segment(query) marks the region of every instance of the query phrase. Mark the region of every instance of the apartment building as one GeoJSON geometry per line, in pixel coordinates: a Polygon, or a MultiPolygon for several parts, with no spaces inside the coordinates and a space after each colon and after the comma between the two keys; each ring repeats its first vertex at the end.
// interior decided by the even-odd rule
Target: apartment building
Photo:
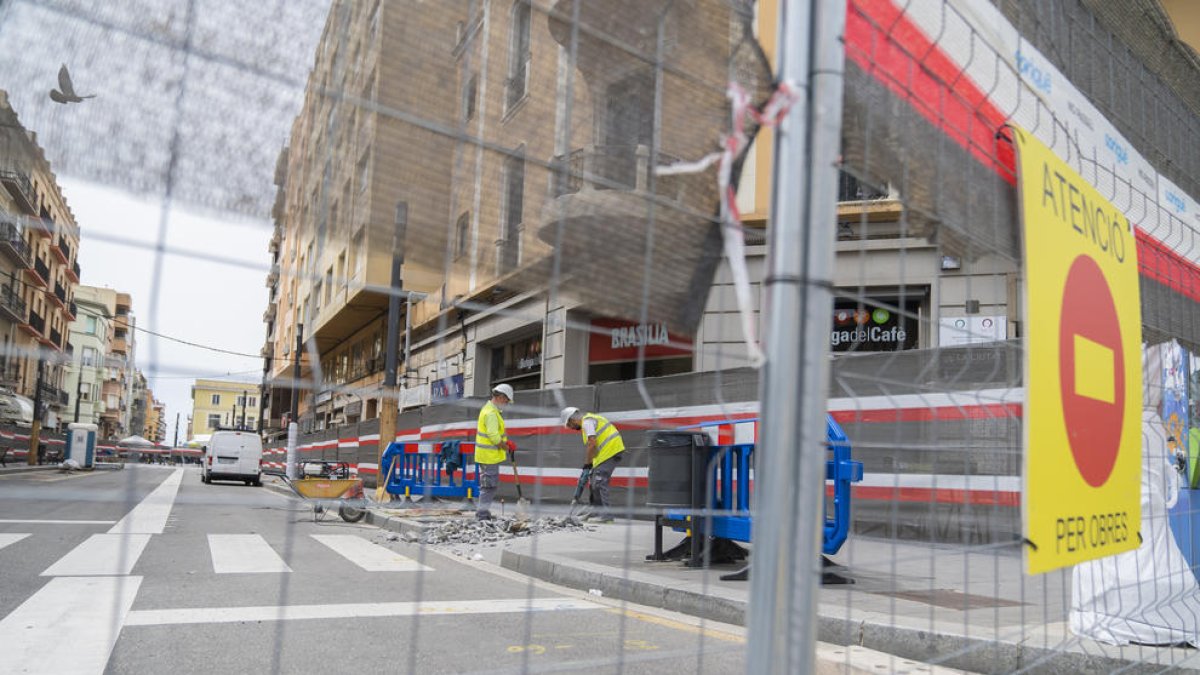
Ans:
{"type": "Polygon", "coordinates": [[[80,421],[98,424],[100,438],[117,439],[133,434],[134,390],[141,375],[136,369],[135,350],[135,318],[132,313],[132,300],[129,294],[103,287],[79,286],[76,291],[79,314],[69,327],[70,342],[73,346],[72,360],[68,363],[65,390],[70,419],[74,419],[74,411],[78,408],[80,421]]]}
{"type": "Polygon", "coordinates": [[[221,428],[257,429],[259,404],[257,383],[204,379],[196,379],[191,388],[191,395],[193,406],[187,437],[189,441],[198,437],[206,437],[221,428]]]}
{"type": "MultiPolygon", "coordinates": [[[[450,2],[412,12],[408,3],[383,1],[363,8],[335,3],[310,79],[308,96],[280,162],[268,325],[269,426],[278,428],[287,412],[298,337],[315,338],[299,357],[303,382],[297,407],[306,430],[378,416],[386,340],[386,302],[392,253],[403,256],[400,279],[404,294],[399,393],[402,408],[463,396],[482,396],[498,381],[523,389],[562,387],[648,376],[730,369],[748,364],[737,296],[712,218],[717,204],[716,172],[663,177],[655,166],[698,160],[715,149],[730,114],[724,90],[739,33],[727,3],[700,1],[655,13],[651,3],[580,3],[581,32],[560,21],[574,5],[517,2],[450,2]],[[394,13],[420,15],[418,36],[393,23],[394,13]],[[621,5],[621,22],[605,19],[615,4],[621,5]]],[[[1019,287],[1013,259],[1002,247],[970,250],[951,229],[913,217],[912,198],[866,173],[849,156],[839,186],[831,348],[836,352],[895,351],[990,342],[1019,337],[1019,287]]],[[[760,323],[761,281],[766,275],[766,221],[771,192],[771,136],[763,133],[744,165],[735,204],[744,218],[754,326],[760,323]]],[[[768,57],[775,53],[778,2],[762,2],[754,26],[768,57]]]]}
{"type": "Polygon", "coordinates": [[[483,393],[497,381],[526,389],[632,376],[638,346],[590,351],[592,331],[658,332],[672,344],[659,350],[648,375],[691,370],[691,343],[703,310],[694,295],[715,273],[711,214],[717,206],[715,172],[660,180],[654,166],[702,157],[715,147],[728,111],[724,98],[732,17],[723,2],[670,10],[666,22],[694,39],[673,40],[657,71],[645,54],[654,54],[658,16],[648,8],[630,10],[620,27],[607,20],[602,3],[584,5],[588,23],[611,32],[586,36],[575,50],[569,28],[533,2],[448,2],[414,11],[411,2],[385,0],[365,8],[335,2],[317,55],[306,98],[277,172],[276,235],[272,242],[272,302],[266,312],[270,427],[279,428],[286,413],[298,333],[320,357],[313,365],[301,354],[300,419],[309,430],[378,416],[386,340],[386,304],[393,253],[403,261],[400,274],[405,320],[400,406],[483,393]],[[696,273],[653,280],[647,324],[639,327],[644,248],[648,247],[696,273]],[[654,225],[670,235],[655,243],[646,224],[648,203],[660,204],[654,225]],[[601,249],[613,260],[633,260],[615,275],[601,269],[601,249]],[[687,123],[663,125],[666,114],[687,123]]]}
{"type": "Polygon", "coordinates": [[[143,436],[149,440],[160,444],[165,440],[166,432],[165,406],[163,402],[155,399],[152,390],[146,389],[146,405],[147,413],[143,436]]]}
{"type": "Polygon", "coordinates": [[[146,437],[147,423],[149,407],[152,401],[145,376],[141,371],[135,369],[131,378],[130,413],[129,434],[146,437]]]}
{"type": "Polygon", "coordinates": [[[374,2],[334,2],[318,48],[303,105],[277,169],[276,234],[270,243],[273,264],[267,280],[271,298],[264,317],[269,331],[264,351],[268,394],[267,429],[279,429],[291,405],[289,387],[297,358],[301,367],[298,408],[310,428],[323,428],[329,419],[369,419],[378,415],[383,366],[384,328],[394,253],[404,257],[402,284],[405,290],[427,293],[443,284],[441,265],[448,214],[449,178],[454,145],[442,129],[453,123],[458,100],[451,57],[465,0],[431,4],[412,0],[381,0],[374,2]],[[295,349],[300,335],[320,354],[315,364],[295,349]],[[411,115],[429,123],[416,126],[405,119],[411,115]]]}
{"type": "Polygon", "coordinates": [[[7,92],[0,90],[0,138],[4,139],[0,156],[0,262],[0,383],[29,398],[37,398],[39,382],[44,409],[60,417],[67,405],[67,396],[63,389],[65,365],[69,359],[68,324],[76,317],[75,292],[80,272],[77,260],[79,231],[49,162],[38,143],[36,133],[25,129],[8,102],[7,92]]]}

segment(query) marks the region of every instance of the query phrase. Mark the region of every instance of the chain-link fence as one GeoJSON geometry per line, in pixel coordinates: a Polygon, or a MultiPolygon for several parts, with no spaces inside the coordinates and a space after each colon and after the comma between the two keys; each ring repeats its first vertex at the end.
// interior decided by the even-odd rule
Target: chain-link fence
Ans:
{"type": "Polygon", "coordinates": [[[1200,65],[1181,37],[1190,19],[1169,3],[849,0],[846,4],[753,0],[349,0],[251,5],[195,0],[112,4],[0,1],[0,136],[0,314],[2,455],[7,465],[71,457],[69,421],[96,423],[96,458],[125,458],[126,472],[0,474],[0,589],[0,644],[33,630],[0,669],[154,672],[178,658],[198,659],[196,669],[475,671],[808,672],[816,661],[835,667],[909,673],[935,665],[978,672],[1155,671],[1194,667],[1200,620],[1194,499],[1200,480],[1195,392],[1200,65]],[[1061,163],[1038,198],[1084,241],[1137,270],[1139,299],[1030,283],[1030,228],[1052,226],[1028,212],[1031,142],[1061,163]],[[1062,390],[1061,436],[1031,436],[1031,383],[1062,390]],[[50,650],[49,605],[84,628],[77,654],[50,650]],[[1074,475],[1111,444],[1120,471],[1112,482],[1074,475]],[[165,427],[175,407],[174,439],[131,451],[126,435],[165,427]],[[1108,340],[1106,312],[1138,324],[1140,344],[1108,340]],[[133,267],[147,280],[144,296],[111,291],[133,267]],[[1032,509],[1024,485],[1036,473],[1052,498],[1032,509]],[[1028,561],[1058,555],[1073,565],[1033,575],[1028,561]],[[1073,564],[1110,539],[1119,556],[1073,564]],[[1102,514],[1083,505],[1112,495],[1122,500],[1102,514]],[[1049,361],[1032,343],[1067,344],[1049,361]],[[179,462],[171,474],[135,462],[179,462]],[[252,494],[221,480],[267,484],[252,494]],[[100,610],[63,599],[88,593],[100,610]]]}

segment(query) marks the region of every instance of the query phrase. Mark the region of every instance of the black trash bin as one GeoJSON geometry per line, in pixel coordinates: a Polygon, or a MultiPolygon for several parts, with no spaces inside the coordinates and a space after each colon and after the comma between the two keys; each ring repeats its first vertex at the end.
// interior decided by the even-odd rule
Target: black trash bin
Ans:
{"type": "Polygon", "coordinates": [[[647,506],[657,508],[696,509],[704,507],[704,499],[708,453],[711,438],[706,434],[692,431],[665,430],[650,432],[648,451],[648,489],[647,506]]]}
{"type": "MultiPolygon", "coordinates": [[[[696,431],[665,430],[650,432],[648,448],[648,489],[647,506],[664,510],[669,509],[696,511],[708,508],[705,502],[710,441],[708,434],[696,431]]],[[[705,518],[693,515],[690,519],[667,519],[660,513],[655,516],[655,551],[646,558],[652,560],[678,559],[685,549],[688,564],[699,564],[702,558],[702,543],[706,537],[696,535],[707,530],[705,518]],[[670,551],[664,553],[662,543],[662,529],[665,525],[690,528],[692,534],[670,551]]]]}

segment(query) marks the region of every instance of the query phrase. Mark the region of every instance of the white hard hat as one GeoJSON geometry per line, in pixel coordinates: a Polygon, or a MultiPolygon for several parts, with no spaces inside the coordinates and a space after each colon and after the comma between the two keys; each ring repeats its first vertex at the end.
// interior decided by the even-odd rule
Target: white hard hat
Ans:
{"type": "Polygon", "coordinates": [[[514,391],[510,384],[499,384],[492,388],[492,394],[502,394],[507,397],[511,402],[514,398],[514,391]]]}
{"type": "Polygon", "coordinates": [[[575,407],[564,407],[560,414],[560,424],[566,426],[569,420],[580,413],[580,409],[575,407]]]}

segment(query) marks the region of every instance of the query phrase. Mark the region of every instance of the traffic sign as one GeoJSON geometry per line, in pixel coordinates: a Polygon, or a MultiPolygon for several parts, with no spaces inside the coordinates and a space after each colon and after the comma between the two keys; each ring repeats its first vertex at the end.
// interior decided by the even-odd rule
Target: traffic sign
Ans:
{"type": "Polygon", "coordinates": [[[1127,218],[1076,172],[1027,131],[1016,129],[1025,277],[1025,332],[1024,482],[1023,507],[1027,573],[1039,573],[1137,548],[1139,542],[1141,458],[1141,321],[1135,236],[1127,218]]]}

